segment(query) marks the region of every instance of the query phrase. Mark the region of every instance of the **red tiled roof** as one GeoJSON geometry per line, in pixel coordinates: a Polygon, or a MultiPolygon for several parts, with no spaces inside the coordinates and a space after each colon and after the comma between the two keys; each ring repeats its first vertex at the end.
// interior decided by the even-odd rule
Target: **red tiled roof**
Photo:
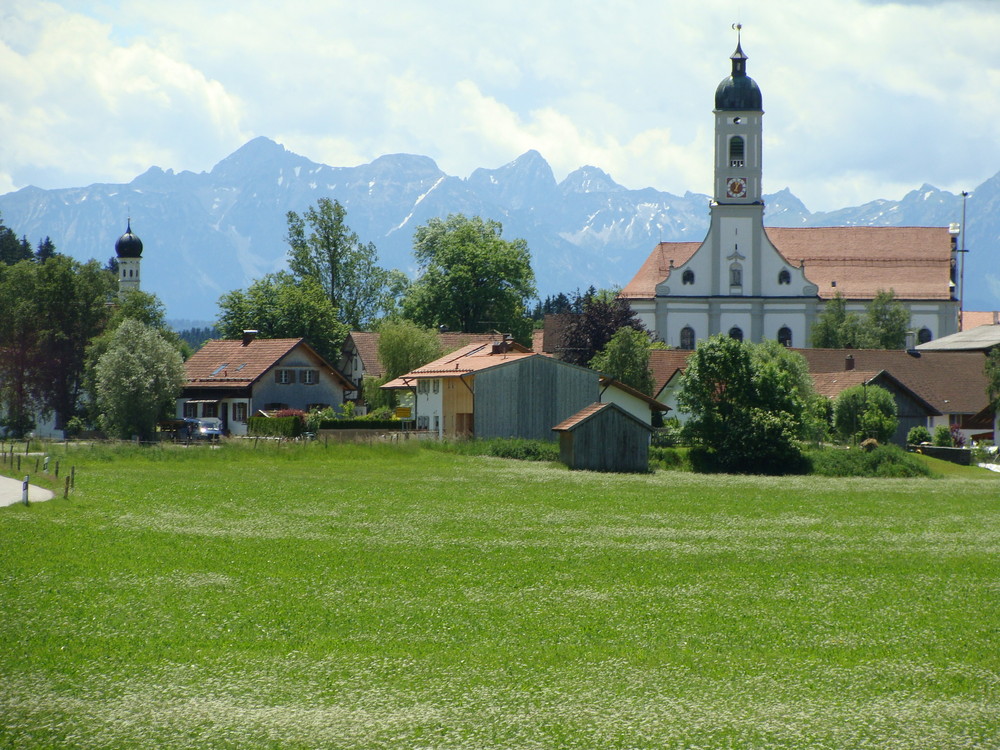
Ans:
{"type": "Polygon", "coordinates": [[[185,363],[186,386],[201,388],[238,388],[250,386],[266,373],[284,357],[297,347],[303,347],[316,362],[327,369],[349,389],[355,388],[341,374],[327,363],[302,339],[270,339],[256,338],[246,345],[240,340],[210,340],[189,358],[185,363]]]}
{"type": "Polygon", "coordinates": [[[701,242],[661,242],[656,247],[633,278],[620,292],[620,296],[626,299],[650,299],[655,297],[655,286],[669,277],[671,260],[675,267],[687,262],[701,245],[701,242]]]}
{"type": "Polygon", "coordinates": [[[961,325],[963,331],[978,327],[984,325],[991,325],[1000,324],[1000,312],[996,311],[963,311],[961,317],[961,325]]]}
{"type": "MultiPolygon", "coordinates": [[[[380,377],[384,376],[385,370],[378,353],[380,334],[376,332],[363,332],[357,331],[350,334],[362,363],[365,374],[380,377]]],[[[437,334],[439,345],[442,351],[446,353],[475,342],[483,343],[490,342],[498,338],[497,334],[480,333],[442,332],[437,334]]]]}
{"type": "Polygon", "coordinates": [[[817,393],[831,399],[839,395],[842,391],[855,386],[865,384],[877,376],[879,372],[852,370],[848,371],[812,373],[812,377],[815,389],[817,393]]]}
{"type": "Polygon", "coordinates": [[[460,377],[501,365],[514,360],[544,355],[530,350],[513,342],[509,343],[510,349],[503,352],[493,353],[493,341],[485,343],[472,343],[414,370],[382,386],[389,389],[410,387],[410,381],[429,378],[460,377]]]}
{"type": "MultiPolygon", "coordinates": [[[[828,299],[839,293],[848,299],[872,300],[879,290],[893,289],[897,298],[904,300],[951,300],[951,236],[947,227],[880,227],[850,226],[797,228],[767,227],[766,232],[771,241],[788,262],[795,264],[805,263],[805,276],[819,287],[819,298],[828,299]]],[[[655,286],[669,277],[671,259],[676,267],[690,259],[701,243],[672,242],[658,244],[638,272],[622,291],[621,296],[630,299],[651,299],[655,297],[655,286]]]]}
{"type": "Polygon", "coordinates": [[[653,393],[658,394],[677,371],[685,368],[687,359],[693,352],[689,350],[654,350],[650,350],[650,359],[649,364],[653,377],[653,393]]]}

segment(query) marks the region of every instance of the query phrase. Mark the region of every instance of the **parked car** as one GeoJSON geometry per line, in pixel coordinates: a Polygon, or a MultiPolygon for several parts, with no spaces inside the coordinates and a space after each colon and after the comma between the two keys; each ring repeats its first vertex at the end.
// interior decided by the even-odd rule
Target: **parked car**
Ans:
{"type": "Polygon", "coordinates": [[[220,419],[216,418],[202,418],[194,420],[195,425],[192,425],[191,436],[197,439],[218,440],[222,433],[222,423],[220,419]]]}

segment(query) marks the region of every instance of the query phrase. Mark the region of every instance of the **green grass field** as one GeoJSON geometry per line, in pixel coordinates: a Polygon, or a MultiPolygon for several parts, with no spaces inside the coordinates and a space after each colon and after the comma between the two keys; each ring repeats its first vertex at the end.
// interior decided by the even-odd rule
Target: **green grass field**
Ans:
{"type": "Polygon", "coordinates": [[[177,748],[996,748],[1000,745],[1000,482],[955,475],[944,479],[895,480],[702,476],[677,471],[628,477],[569,472],[556,465],[454,455],[405,447],[311,445],[268,449],[72,451],[61,460],[77,469],[71,498],[0,509],[0,747],[177,748]]]}

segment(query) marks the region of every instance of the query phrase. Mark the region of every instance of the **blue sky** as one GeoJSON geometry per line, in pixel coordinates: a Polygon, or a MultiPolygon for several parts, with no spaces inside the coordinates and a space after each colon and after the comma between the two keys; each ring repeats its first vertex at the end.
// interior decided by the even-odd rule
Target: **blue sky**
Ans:
{"type": "Polygon", "coordinates": [[[497,167],[534,148],[550,162],[558,180],[581,165],[598,165],[625,187],[710,193],[712,111],[714,87],[727,75],[739,20],[750,74],[762,88],[765,112],[765,191],[789,187],[812,210],[829,210],[878,198],[897,198],[926,182],[951,191],[971,189],[1000,170],[1000,95],[1000,2],[981,0],[938,2],[643,0],[478,3],[404,0],[258,2],[3,0],[0,17],[0,194],[31,184],[46,188],[128,181],[151,166],[206,171],[249,139],[262,134],[315,161],[347,167],[396,151],[430,156],[448,173],[465,178],[475,167],[497,167]]]}

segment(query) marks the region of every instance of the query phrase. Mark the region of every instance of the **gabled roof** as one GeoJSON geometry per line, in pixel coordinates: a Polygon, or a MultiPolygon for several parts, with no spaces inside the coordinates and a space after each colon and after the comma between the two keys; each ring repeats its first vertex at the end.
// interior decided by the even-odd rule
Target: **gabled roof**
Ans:
{"type": "Polygon", "coordinates": [[[812,374],[815,389],[819,394],[831,399],[835,398],[846,389],[859,385],[878,385],[882,383],[889,383],[896,389],[904,393],[912,400],[920,405],[929,415],[938,416],[942,413],[911,389],[904,383],[887,371],[870,372],[854,370],[839,372],[820,372],[812,374]]]}
{"type": "Polygon", "coordinates": [[[385,384],[382,388],[391,389],[408,388],[414,380],[455,377],[461,377],[522,359],[545,356],[528,349],[513,341],[491,342],[485,343],[472,343],[460,348],[385,384]],[[502,351],[494,351],[497,347],[502,351]]]}
{"type": "Polygon", "coordinates": [[[636,417],[618,405],[612,402],[597,402],[585,407],[575,414],[556,425],[551,429],[558,432],[571,431],[576,429],[599,414],[609,409],[617,411],[644,428],[651,431],[652,427],[636,417]]]}
{"type": "MultiPolygon", "coordinates": [[[[804,228],[768,227],[764,230],[772,243],[788,262],[797,265],[805,262],[805,276],[819,288],[819,298],[832,299],[838,292],[847,299],[870,300],[881,290],[893,289],[897,298],[903,300],[949,300],[953,297],[950,284],[951,262],[951,236],[947,227],[883,227],[850,226],[846,227],[812,227],[804,228]]],[[[670,260],[675,268],[688,261],[702,244],[697,242],[660,242],[621,293],[625,299],[654,299],[656,286],[670,276],[670,260]]]]}
{"type": "Polygon", "coordinates": [[[982,410],[987,403],[984,358],[981,352],[917,352],[913,354],[903,350],[794,349],[806,358],[811,374],[822,373],[847,373],[847,356],[852,357],[854,369],[864,372],[887,372],[942,414],[974,414],[982,410]]]}
{"type": "Polygon", "coordinates": [[[694,352],[690,350],[654,350],[650,351],[649,367],[653,376],[653,393],[658,396],[665,386],[674,376],[678,371],[682,371],[686,366],[687,359],[694,352]]]}
{"type": "Polygon", "coordinates": [[[244,345],[242,340],[210,340],[189,358],[185,364],[186,387],[203,388],[238,388],[251,386],[296,348],[300,347],[323,368],[328,370],[346,389],[353,390],[354,386],[332,367],[301,338],[270,339],[256,338],[244,345]]]}
{"type": "Polygon", "coordinates": [[[981,325],[974,328],[968,329],[921,344],[915,348],[919,351],[975,351],[984,352],[996,346],[1000,346],[1000,324],[996,325],[981,325]]]}
{"type": "MultiPolygon", "coordinates": [[[[376,332],[353,331],[348,335],[354,345],[361,360],[365,374],[375,377],[382,377],[386,374],[378,353],[380,334],[376,332]]],[[[449,352],[472,343],[484,343],[493,341],[497,338],[497,334],[482,333],[440,332],[436,334],[442,351],[449,352]]]]}
{"type": "Polygon", "coordinates": [[[669,411],[671,408],[652,397],[620,381],[602,374],[599,378],[599,384],[603,389],[614,388],[622,391],[646,403],[651,409],[661,411],[669,411]]]}

